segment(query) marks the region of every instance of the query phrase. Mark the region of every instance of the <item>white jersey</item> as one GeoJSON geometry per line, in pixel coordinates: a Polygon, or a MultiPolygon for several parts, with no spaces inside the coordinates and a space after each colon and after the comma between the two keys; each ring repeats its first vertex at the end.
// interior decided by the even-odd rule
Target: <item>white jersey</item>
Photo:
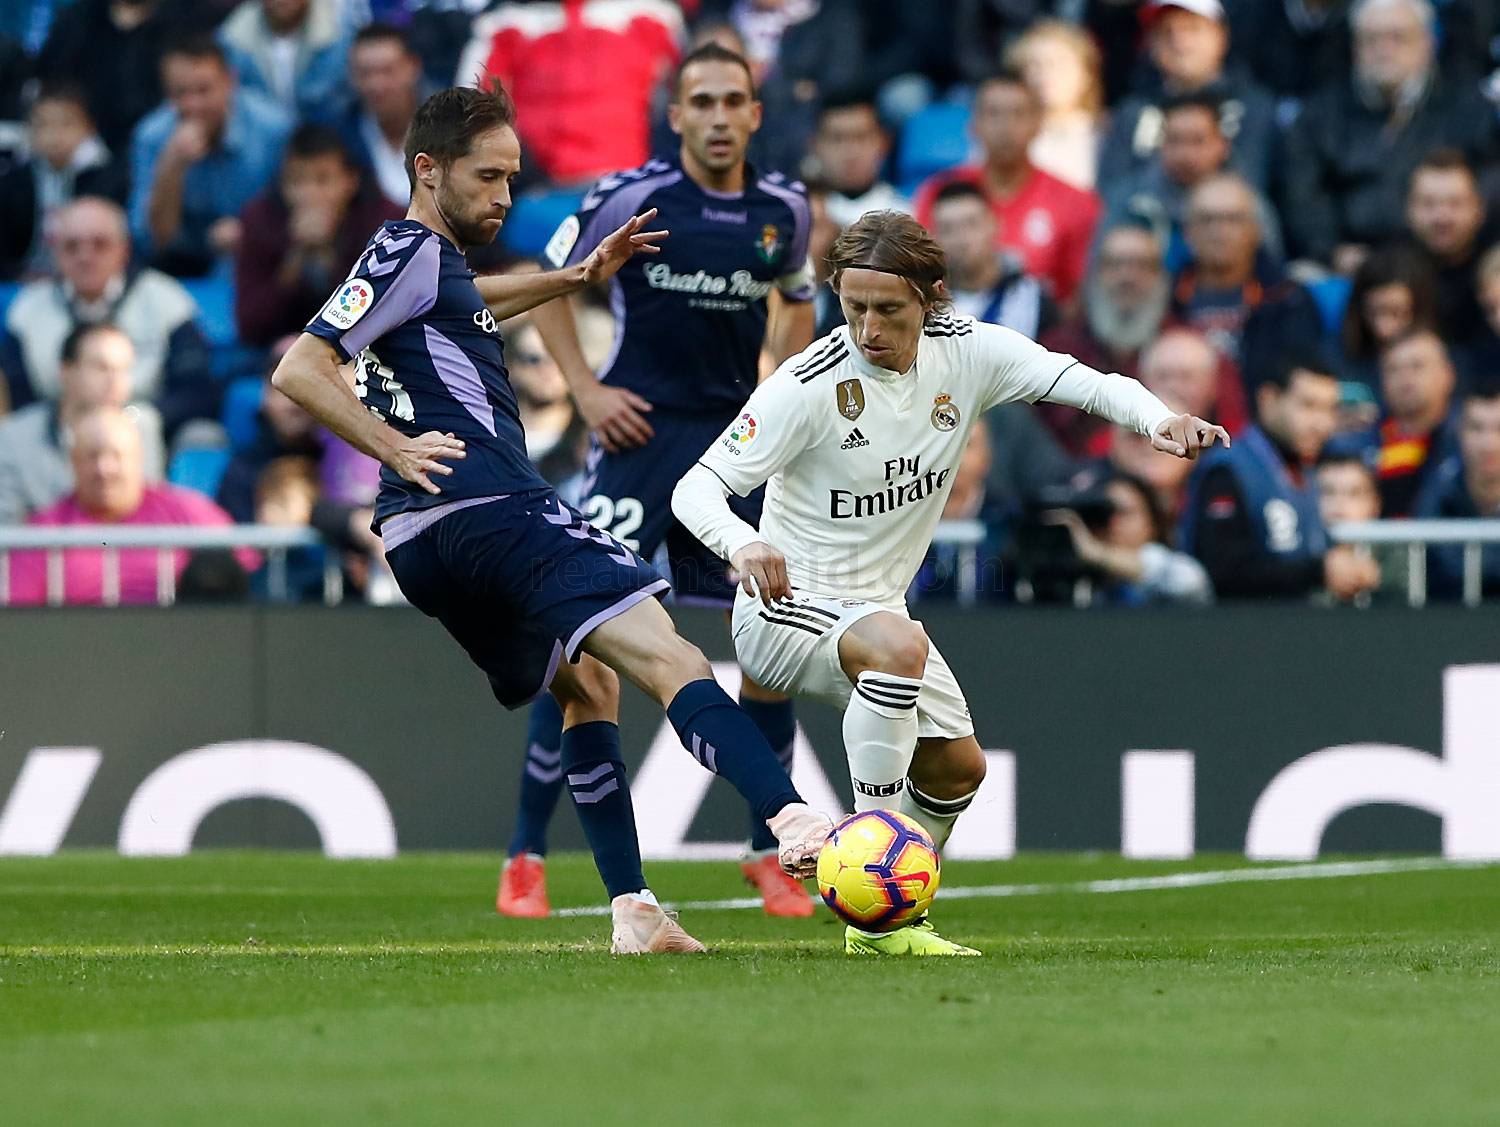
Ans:
{"type": "Polygon", "coordinates": [[[1082,407],[1148,433],[1173,413],[1134,380],[1097,373],[1068,356],[1052,353],[1014,331],[960,316],[937,315],[925,324],[913,369],[901,374],[868,362],[843,326],[781,365],[749,398],[740,416],[703,455],[699,462],[741,497],[768,483],[759,533],[736,521],[717,526],[677,508],[679,519],[726,559],[751,540],[763,540],[783,553],[794,589],[903,607],[906,592],[927,551],[974,422],[993,406],[1017,400],[1033,402],[1046,398],[1082,407]]]}

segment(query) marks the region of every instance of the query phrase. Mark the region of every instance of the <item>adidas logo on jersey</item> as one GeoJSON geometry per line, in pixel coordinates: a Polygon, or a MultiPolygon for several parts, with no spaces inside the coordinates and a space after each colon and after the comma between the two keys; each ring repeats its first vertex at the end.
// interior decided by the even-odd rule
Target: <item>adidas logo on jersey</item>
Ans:
{"type": "Polygon", "coordinates": [[[842,450],[847,450],[864,447],[870,444],[858,428],[854,428],[848,434],[839,447],[842,450]]]}

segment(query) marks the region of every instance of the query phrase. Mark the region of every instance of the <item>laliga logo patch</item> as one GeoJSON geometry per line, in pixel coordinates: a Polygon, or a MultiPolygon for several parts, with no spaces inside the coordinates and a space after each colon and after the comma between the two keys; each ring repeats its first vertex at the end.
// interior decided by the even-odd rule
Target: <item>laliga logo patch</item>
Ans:
{"type": "Polygon", "coordinates": [[[780,235],[776,225],[767,223],[763,227],[758,242],[757,251],[762,260],[769,263],[774,259],[780,247],[780,235]]]}
{"type": "Polygon", "coordinates": [[[940,431],[952,431],[958,426],[961,416],[959,408],[951,402],[951,398],[947,393],[936,395],[931,415],[931,421],[933,426],[940,431]]]}
{"type": "Polygon", "coordinates": [[[744,447],[753,441],[759,431],[759,423],[753,413],[746,411],[730,426],[726,435],[721,441],[722,445],[731,452],[738,455],[744,447]]]}
{"type": "Polygon", "coordinates": [[[371,306],[374,300],[374,291],[370,283],[363,279],[355,278],[345,283],[326,304],[321,314],[322,319],[337,328],[344,330],[351,328],[371,306]]]}
{"type": "Polygon", "coordinates": [[[573,215],[564,220],[554,233],[544,249],[544,255],[555,268],[563,267],[581,232],[581,225],[577,216],[573,215]]]}

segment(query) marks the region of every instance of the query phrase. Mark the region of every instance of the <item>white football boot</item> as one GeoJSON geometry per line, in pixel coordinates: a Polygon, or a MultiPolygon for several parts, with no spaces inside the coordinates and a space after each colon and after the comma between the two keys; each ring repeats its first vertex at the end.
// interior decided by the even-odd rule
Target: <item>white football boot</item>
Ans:
{"type": "Polygon", "coordinates": [[[810,879],[816,875],[817,859],[833,828],[833,820],[826,814],[815,810],[803,803],[791,803],[766,822],[778,841],[778,860],[785,873],[799,880],[810,879]]]}
{"type": "Polygon", "coordinates": [[[665,912],[650,894],[623,894],[611,900],[612,916],[611,954],[630,955],[668,953],[704,953],[705,946],[686,932],[677,921],[676,913],[665,912]]]}

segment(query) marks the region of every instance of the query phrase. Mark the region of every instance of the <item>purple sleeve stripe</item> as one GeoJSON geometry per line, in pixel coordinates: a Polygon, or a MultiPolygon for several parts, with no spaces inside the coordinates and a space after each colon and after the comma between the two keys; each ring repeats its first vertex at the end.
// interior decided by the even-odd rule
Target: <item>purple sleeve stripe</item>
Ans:
{"type": "Polygon", "coordinates": [[[792,213],[794,230],[787,258],[788,273],[801,269],[807,259],[810,237],[811,222],[809,206],[805,195],[780,184],[763,179],[756,183],[759,189],[783,201],[792,213]]]}
{"type": "Polygon", "coordinates": [[[437,299],[441,249],[436,236],[426,239],[417,249],[405,266],[361,318],[338,341],[339,348],[348,358],[356,355],[382,336],[404,323],[429,311],[437,299]]]}
{"type": "Polygon", "coordinates": [[[659,189],[678,182],[685,175],[678,168],[630,183],[614,192],[587,218],[583,220],[583,228],[565,264],[572,265],[587,257],[603,238],[615,230],[639,211],[648,197],[659,189]]]}
{"type": "Polygon", "coordinates": [[[492,437],[497,434],[493,408],[474,364],[449,338],[430,325],[423,325],[427,349],[435,370],[449,392],[492,437]]]}

